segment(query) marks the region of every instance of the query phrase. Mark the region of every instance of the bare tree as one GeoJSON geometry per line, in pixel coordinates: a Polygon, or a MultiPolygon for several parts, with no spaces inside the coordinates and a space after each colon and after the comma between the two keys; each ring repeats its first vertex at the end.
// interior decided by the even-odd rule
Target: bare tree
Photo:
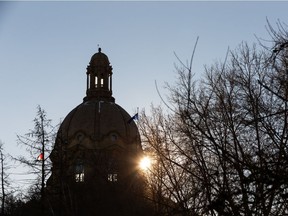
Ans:
{"type": "Polygon", "coordinates": [[[157,167],[161,163],[161,170],[153,169],[152,181],[152,187],[158,187],[156,191],[160,191],[161,197],[171,200],[179,212],[183,210],[194,215],[283,215],[288,214],[287,197],[288,188],[287,179],[287,139],[288,135],[287,100],[287,81],[285,73],[287,72],[286,56],[279,57],[277,64],[273,61],[269,61],[271,53],[264,49],[259,49],[256,45],[250,46],[246,43],[242,43],[234,52],[230,50],[224,63],[216,63],[210,67],[205,67],[205,77],[201,80],[195,80],[192,73],[192,61],[186,65],[179,59],[180,66],[176,68],[179,77],[175,84],[167,86],[170,92],[168,114],[160,109],[152,111],[152,117],[147,117],[143,111],[140,120],[140,130],[149,150],[154,149],[157,161],[157,167]]]}
{"type": "Polygon", "coordinates": [[[4,215],[4,208],[6,195],[5,193],[4,178],[4,160],[2,150],[2,148],[0,148],[0,152],[1,168],[1,180],[2,196],[1,211],[1,215],[4,215]]]}
{"type": "Polygon", "coordinates": [[[0,142],[0,155],[1,183],[1,190],[0,194],[2,195],[1,198],[1,211],[0,215],[7,215],[7,208],[9,197],[15,192],[15,188],[12,188],[11,185],[11,181],[9,177],[9,174],[11,166],[8,162],[10,162],[9,156],[6,152],[5,154],[4,145],[4,144],[1,140],[0,142]]]}
{"type": "Polygon", "coordinates": [[[5,201],[6,197],[5,186],[5,179],[4,164],[4,160],[5,160],[3,152],[3,143],[0,143],[0,153],[1,169],[1,190],[2,194],[1,205],[1,215],[4,215],[5,209],[5,201]]]}
{"type": "MultiPolygon", "coordinates": [[[[186,215],[190,215],[188,210],[194,201],[198,199],[198,194],[195,189],[197,184],[194,177],[182,167],[189,167],[189,161],[174,142],[179,139],[175,135],[175,120],[172,116],[168,117],[163,114],[163,110],[159,107],[156,108],[152,106],[151,110],[152,112],[152,117],[147,116],[143,110],[141,114],[141,119],[138,124],[138,126],[142,134],[142,140],[144,149],[147,155],[151,158],[152,162],[151,166],[147,172],[148,190],[148,198],[152,200],[154,208],[159,215],[169,215],[173,214],[186,215]]],[[[195,209],[195,215],[198,210],[195,209]]]]}
{"type": "Polygon", "coordinates": [[[51,168],[51,164],[48,157],[50,153],[54,142],[55,136],[55,128],[51,125],[51,120],[47,118],[45,110],[38,106],[36,116],[34,120],[34,128],[30,130],[27,134],[23,135],[17,135],[18,144],[24,146],[28,153],[28,157],[20,156],[16,159],[29,168],[31,174],[37,177],[34,181],[35,181],[30,190],[34,191],[33,196],[39,193],[43,212],[43,206],[45,194],[45,183],[49,174],[51,168]]]}
{"type": "Polygon", "coordinates": [[[261,46],[270,53],[270,58],[267,58],[267,67],[271,68],[272,73],[270,74],[272,83],[263,82],[259,81],[259,84],[263,86],[264,88],[280,98],[287,101],[288,95],[287,77],[288,59],[288,35],[287,24],[283,23],[279,20],[276,24],[276,29],[267,19],[267,30],[272,38],[269,40],[258,39],[261,46]],[[270,42],[270,46],[266,46],[264,42],[270,42]]]}

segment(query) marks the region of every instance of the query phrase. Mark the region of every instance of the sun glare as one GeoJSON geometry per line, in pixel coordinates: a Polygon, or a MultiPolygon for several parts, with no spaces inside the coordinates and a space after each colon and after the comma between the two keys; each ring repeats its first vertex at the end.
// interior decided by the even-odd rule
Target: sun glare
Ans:
{"type": "Polygon", "coordinates": [[[147,170],[151,167],[151,159],[148,157],[147,156],[143,157],[140,161],[139,166],[142,170],[146,171],[147,170]]]}

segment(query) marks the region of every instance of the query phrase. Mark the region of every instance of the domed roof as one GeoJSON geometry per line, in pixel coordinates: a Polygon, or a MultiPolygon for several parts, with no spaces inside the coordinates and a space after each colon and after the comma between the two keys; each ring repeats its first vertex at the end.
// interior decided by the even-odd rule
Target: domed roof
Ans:
{"type": "Polygon", "coordinates": [[[123,150],[134,151],[142,150],[141,145],[139,131],[134,121],[128,121],[132,118],[123,108],[115,103],[115,99],[112,96],[112,67],[111,67],[107,56],[101,52],[101,48],[99,48],[98,52],[93,55],[87,69],[87,87],[86,96],[81,104],[74,108],[64,119],[58,131],[55,147],[65,144],[66,149],[77,147],[76,148],[80,147],[85,149],[98,150],[110,148],[119,148],[123,150]]]}
{"type": "Polygon", "coordinates": [[[98,53],[96,53],[91,57],[90,64],[92,66],[109,66],[110,64],[108,57],[103,53],[101,52],[101,48],[99,48],[98,51],[98,53]]]}
{"type": "Polygon", "coordinates": [[[58,137],[60,132],[62,139],[64,138],[68,148],[78,146],[84,147],[86,149],[103,149],[115,147],[135,151],[141,150],[140,136],[136,125],[134,121],[129,121],[131,117],[122,107],[112,102],[95,100],[91,100],[82,103],[72,110],[66,117],[62,123],[59,130],[58,137]]]}

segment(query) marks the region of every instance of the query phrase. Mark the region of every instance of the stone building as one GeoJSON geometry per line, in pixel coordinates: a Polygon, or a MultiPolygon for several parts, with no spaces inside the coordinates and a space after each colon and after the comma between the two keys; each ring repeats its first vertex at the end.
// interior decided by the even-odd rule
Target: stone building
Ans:
{"type": "Polygon", "coordinates": [[[81,104],[76,107],[66,116],[61,125],[58,132],[54,148],[50,156],[52,163],[52,173],[47,182],[47,208],[55,215],[83,216],[98,215],[119,215],[123,216],[127,215],[151,215],[146,203],[144,196],[144,181],[141,175],[138,167],[138,163],[142,155],[142,150],[139,132],[133,119],[122,107],[115,103],[115,99],[112,95],[112,68],[108,58],[99,48],[98,53],[93,55],[87,69],[87,86],[86,95],[81,104]]]}

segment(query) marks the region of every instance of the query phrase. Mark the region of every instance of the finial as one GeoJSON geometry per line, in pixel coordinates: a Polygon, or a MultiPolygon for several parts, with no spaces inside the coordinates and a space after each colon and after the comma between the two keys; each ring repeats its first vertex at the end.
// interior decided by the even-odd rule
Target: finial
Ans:
{"type": "Polygon", "coordinates": [[[100,53],[101,52],[101,48],[100,48],[99,44],[97,44],[98,48],[98,52],[100,53]]]}

